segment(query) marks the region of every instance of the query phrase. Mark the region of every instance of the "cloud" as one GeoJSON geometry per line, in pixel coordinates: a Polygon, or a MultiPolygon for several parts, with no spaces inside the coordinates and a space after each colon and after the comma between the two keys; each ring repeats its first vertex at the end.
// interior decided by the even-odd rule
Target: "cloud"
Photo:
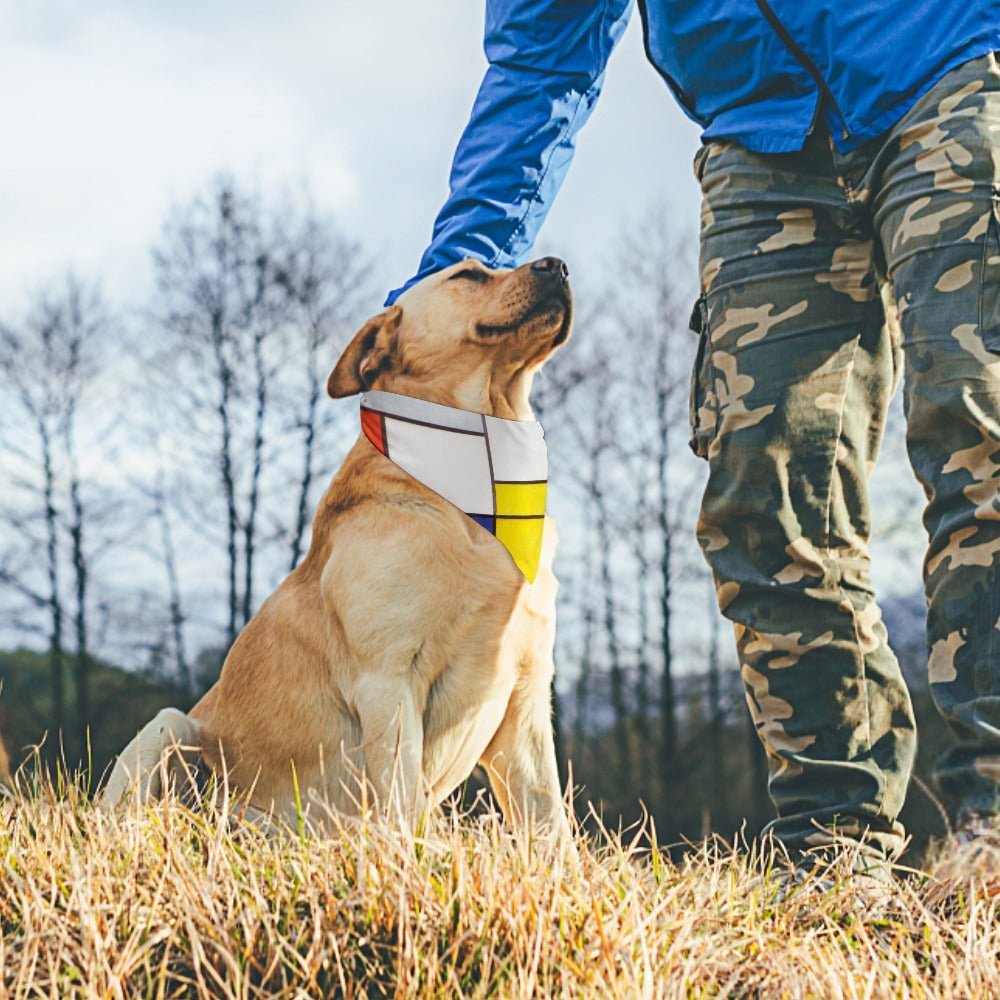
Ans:
{"type": "MultiPolygon", "coordinates": [[[[138,294],[148,280],[148,248],[172,202],[187,199],[221,168],[262,187],[307,181],[320,208],[336,213],[348,228],[382,255],[387,283],[400,282],[415,265],[447,188],[450,159],[482,74],[482,5],[456,0],[414,5],[385,0],[354,4],[309,0],[277,4],[259,2],[161,3],[131,0],[49,1],[5,6],[0,13],[0,126],[8,148],[0,166],[0,298],[8,302],[24,288],[69,265],[105,280],[112,295],[138,294]]],[[[642,56],[636,23],[611,66],[606,92],[581,141],[579,156],[544,234],[545,247],[592,262],[615,228],[667,188],[687,192],[677,225],[695,226],[697,193],[688,167],[696,136],[642,56]]]]}

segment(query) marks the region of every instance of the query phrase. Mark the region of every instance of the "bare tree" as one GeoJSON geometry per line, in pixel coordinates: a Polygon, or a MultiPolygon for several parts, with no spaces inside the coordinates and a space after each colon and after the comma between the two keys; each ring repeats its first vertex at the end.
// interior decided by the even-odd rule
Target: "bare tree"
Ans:
{"type": "Polygon", "coordinates": [[[90,719],[90,648],[88,642],[88,601],[91,570],[86,527],[92,513],[86,509],[81,478],[77,421],[80,408],[95,377],[102,345],[101,340],[109,323],[103,304],[95,293],[87,294],[79,283],[71,279],[59,299],[47,303],[55,324],[61,328],[65,347],[65,369],[62,373],[62,392],[64,407],[61,423],[62,440],[67,472],[68,508],[67,519],[73,580],[74,601],[73,620],[76,646],[73,667],[76,751],[83,755],[87,745],[87,729],[90,719]]]}
{"type": "Polygon", "coordinates": [[[29,599],[30,605],[47,613],[52,738],[48,748],[52,755],[58,754],[58,736],[65,728],[67,719],[65,681],[65,625],[69,617],[75,640],[72,673],[74,700],[74,748],[80,752],[86,745],[89,716],[89,677],[91,654],[88,633],[88,601],[93,555],[86,536],[94,515],[86,500],[79,453],[78,420],[95,380],[110,323],[98,290],[86,288],[71,275],[61,284],[38,293],[24,322],[0,327],[0,369],[8,394],[2,404],[9,423],[2,442],[12,486],[2,513],[7,524],[28,550],[43,550],[43,571],[32,557],[22,560],[20,574],[6,567],[0,581],[29,599]],[[73,598],[68,601],[63,591],[64,574],[68,568],[73,598]]]}
{"type": "Polygon", "coordinates": [[[63,628],[64,610],[60,582],[60,554],[59,511],[56,505],[56,451],[61,406],[56,371],[62,367],[58,334],[49,316],[35,312],[18,331],[6,325],[0,331],[0,370],[6,390],[12,398],[5,401],[9,421],[13,404],[19,407],[27,434],[5,434],[6,463],[9,472],[18,471],[10,476],[10,485],[37,501],[25,512],[9,506],[5,511],[7,522],[24,538],[33,527],[40,512],[42,524],[46,590],[32,591],[30,582],[7,575],[6,583],[33,597],[35,605],[44,605],[48,613],[48,643],[51,713],[49,723],[54,736],[47,749],[54,760],[58,752],[57,734],[63,729],[65,714],[63,628]],[[40,484],[34,471],[40,472],[40,484]]]}
{"type": "MultiPolygon", "coordinates": [[[[595,522],[593,505],[589,501],[592,462],[578,460],[594,447],[594,410],[590,402],[606,388],[607,360],[599,345],[577,333],[577,341],[550,361],[535,383],[532,399],[535,416],[543,422],[550,413],[554,422],[546,427],[549,440],[550,480],[563,491],[576,491],[580,509],[574,521],[581,543],[570,553],[574,532],[562,530],[558,561],[563,576],[567,563],[577,585],[562,591],[557,658],[573,673],[572,750],[578,756],[583,750],[589,730],[589,711],[593,684],[599,667],[597,651],[600,587],[595,578],[595,558],[600,550],[594,540],[595,522]],[[564,625],[568,617],[576,618],[576,630],[564,625]]],[[[582,310],[578,301],[575,327],[588,332],[599,320],[599,313],[584,301],[582,310]]],[[[564,714],[559,721],[565,724],[564,714]]]]}
{"type": "MultiPolygon", "coordinates": [[[[596,626],[595,589],[593,585],[593,554],[596,546],[585,544],[584,549],[582,571],[579,576],[580,590],[577,600],[582,609],[582,635],[575,682],[573,746],[577,752],[584,746],[588,730],[588,712],[594,666],[595,632],[596,626]]],[[[587,519],[584,524],[583,533],[586,540],[593,536],[593,524],[587,519]]]]}
{"type": "Polygon", "coordinates": [[[157,470],[156,478],[151,494],[154,515],[159,529],[160,551],[168,588],[169,625],[173,645],[176,674],[184,691],[190,695],[194,693],[194,683],[186,646],[185,631],[186,619],[178,567],[177,551],[174,539],[164,480],[163,467],[157,470]]]}
{"type": "MultiPolygon", "coordinates": [[[[642,572],[647,558],[654,560],[659,573],[659,751],[664,764],[676,754],[678,743],[677,702],[675,688],[673,610],[677,572],[675,546],[678,531],[694,527],[681,521],[675,492],[679,476],[675,451],[687,435],[687,392],[694,345],[687,328],[692,286],[684,282],[691,271],[693,255],[691,245],[679,241],[665,226],[648,225],[625,238],[618,252],[612,301],[618,335],[630,361],[634,421],[631,437],[635,444],[627,460],[654,468],[654,489],[648,500],[645,494],[638,499],[656,528],[649,541],[655,554],[639,560],[642,572]]],[[[645,474],[633,470],[632,480],[645,484],[645,474]]],[[[644,553],[647,538],[642,539],[644,553]]]]}
{"type": "Polygon", "coordinates": [[[613,551],[615,538],[620,534],[620,516],[615,507],[615,482],[607,462],[616,458],[618,425],[616,419],[613,393],[613,371],[609,357],[597,347],[577,361],[574,378],[561,380],[573,388],[586,387],[586,392],[575,394],[578,406],[568,406],[570,389],[562,394],[563,410],[560,421],[571,454],[577,457],[562,470],[580,492],[587,509],[587,520],[592,532],[592,546],[597,575],[595,596],[599,595],[600,609],[587,602],[583,610],[584,631],[583,655],[577,680],[575,748],[579,750],[585,730],[586,709],[590,693],[594,631],[597,620],[601,621],[606,655],[614,732],[614,774],[623,785],[629,781],[630,754],[628,685],[623,642],[620,634],[613,551]]]}
{"type": "MultiPolygon", "coordinates": [[[[273,311],[275,258],[280,256],[268,242],[260,202],[240,192],[231,180],[220,177],[206,194],[176,212],[166,224],[160,243],[154,251],[154,267],[159,295],[152,312],[165,336],[161,348],[171,359],[169,390],[177,403],[178,415],[189,442],[201,440],[207,431],[214,445],[204,457],[214,468],[223,508],[227,590],[226,638],[229,645],[251,609],[256,551],[258,511],[263,470],[269,382],[272,372],[266,353],[268,338],[276,332],[273,311]],[[215,428],[205,426],[205,413],[213,413],[215,428]]],[[[201,496],[197,518],[211,531],[201,496]]]]}
{"type": "Polygon", "coordinates": [[[719,626],[720,620],[714,583],[709,576],[707,602],[707,627],[709,635],[708,663],[707,668],[710,751],[713,798],[713,812],[715,816],[724,815],[727,809],[727,788],[724,753],[724,711],[721,692],[720,675],[719,626]]]}
{"type": "Polygon", "coordinates": [[[636,575],[637,638],[635,646],[636,670],[634,689],[634,710],[639,762],[637,786],[641,797],[646,798],[649,792],[649,781],[654,770],[655,750],[653,735],[650,726],[649,711],[651,700],[651,663],[653,651],[652,622],[650,605],[655,584],[654,561],[651,557],[647,524],[651,513],[648,495],[648,484],[645,466],[641,464],[636,470],[636,507],[629,529],[636,575]]]}
{"type": "MultiPolygon", "coordinates": [[[[696,343],[686,327],[695,290],[693,246],[675,239],[667,227],[650,225],[630,233],[615,250],[597,305],[577,321],[576,341],[545,370],[544,412],[557,411],[559,418],[546,427],[553,454],[568,454],[564,478],[572,481],[576,516],[562,521],[562,552],[568,547],[584,566],[574,574],[578,592],[561,594],[561,646],[579,650],[575,687],[574,753],[590,738],[611,746],[589,766],[610,768],[611,780],[601,784],[613,798],[650,794],[657,768],[662,799],[677,796],[675,766],[681,739],[676,653],[680,647],[673,603],[692,601],[689,583],[697,583],[699,599],[708,573],[694,540],[694,508],[704,467],[688,452],[688,390],[696,343]],[[606,710],[590,717],[591,694],[599,686],[608,693],[606,710]],[[577,634],[568,634],[563,622],[570,616],[577,634]],[[559,393],[549,391],[550,371],[559,393]]],[[[685,647],[695,640],[690,614],[680,622],[685,647]]],[[[712,639],[701,633],[701,657],[712,639]]],[[[694,689],[683,684],[684,698],[694,689]]]]}
{"type": "Polygon", "coordinates": [[[292,413],[294,429],[300,434],[301,455],[297,473],[297,499],[289,535],[289,570],[294,569],[303,554],[316,481],[320,472],[330,465],[319,461],[316,450],[320,435],[334,424],[335,410],[321,409],[326,377],[336,351],[345,344],[359,326],[372,300],[372,263],[360,245],[342,235],[329,220],[324,220],[309,208],[301,219],[295,219],[285,239],[290,251],[279,277],[291,300],[290,343],[294,359],[289,368],[288,405],[292,413]]]}
{"type": "Polygon", "coordinates": [[[596,537],[603,603],[603,620],[607,653],[612,707],[614,713],[616,754],[615,766],[618,779],[625,785],[630,778],[629,707],[627,699],[627,683],[623,658],[622,643],[619,635],[615,580],[612,567],[614,527],[612,521],[612,503],[603,460],[614,440],[614,426],[605,393],[599,393],[597,400],[597,424],[599,431],[593,440],[589,454],[590,466],[589,487],[590,499],[595,508],[596,537]]]}
{"type": "MultiPolygon", "coordinates": [[[[161,372],[161,395],[170,402],[169,437],[183,456],[185,489],[160,492],[161,547],[174,546],[172,524],[221,546],[225,561],[226,647],[252,614],[262,578],[274,583],[279,572],[298,563],[305,546],[315,491],[337,456],[335,448],[319,449],[337,411],[322,406],[324,381],[338,344],[344,343],[371,307],[370,262],[359,246],[346,238],[304,198],[275,201],[241,190],[231,179],[219,178],[206,193],[173,213],[153,254],[158,293],[150,311],[163,335],[153,367],[161,372]]],[[[177,570],[166,567],[170,591],[178,595],[177,570]]],[[[170,619],[180,622],[180,601],[170,597],[170,619]]],[[[175,625],[173,645],[179,649],[180,631],[175,625]]]]}

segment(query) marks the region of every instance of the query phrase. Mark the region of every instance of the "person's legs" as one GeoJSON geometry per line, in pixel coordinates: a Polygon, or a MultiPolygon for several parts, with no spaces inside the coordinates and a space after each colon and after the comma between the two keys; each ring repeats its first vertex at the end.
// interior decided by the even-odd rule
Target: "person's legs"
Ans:
{"type": "Polygon", "coordinates": [[[868,214],[836,175],[825,138],[814,137],[802,154],[759,157],[731,144],[716,143],[701,152],[696,164],[704,193],[702,231],[703,347],[693,389],[694,444],[711,465],[697,534],[716,579],[720,608],[734,623],[748,703],[769,760],[769,789],[779,816],[769,827],[793,852],[863,834],[889,857],[901,849],[904,831],[897,821],[913,761],[915,738],[911,704],[874,600],[866,545],[870,531],[868,485],[895,380],[894,352],[877,289],[868,214]]]}
{"type": "Polygon", "coordinates": [[[931,691],[959,742],[937,763],[936,776],[942,792],[959,802],[961,812],[997,813],[1000,776],[1000,69],[993,55],[969,63],[944,77],[895,128],[885,147],[873,201],[876,224],[899,305],[906,360],[905,400],[908,417],[907,439],[911,463],[929,498],[924,518],[929,537],[924,579],[929,606],[928,633],[931,691]]]}

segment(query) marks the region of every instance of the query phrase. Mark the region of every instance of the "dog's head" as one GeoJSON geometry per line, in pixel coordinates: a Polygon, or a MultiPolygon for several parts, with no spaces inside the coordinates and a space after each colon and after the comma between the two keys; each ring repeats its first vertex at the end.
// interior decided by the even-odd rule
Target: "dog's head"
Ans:
{"type": "Polygon", "coordinates": [[[497,271],[469,259],[429,276],[406,291],[391,308],[373,318],[353,337],[328,379],[328,394],[337,398],[376,388],[495,416],[522,419],[532,417],[528,399],[532,376],[557,347],[569,338],[573,306],[564,262],[548,256],[514,270],[497,271]]]}

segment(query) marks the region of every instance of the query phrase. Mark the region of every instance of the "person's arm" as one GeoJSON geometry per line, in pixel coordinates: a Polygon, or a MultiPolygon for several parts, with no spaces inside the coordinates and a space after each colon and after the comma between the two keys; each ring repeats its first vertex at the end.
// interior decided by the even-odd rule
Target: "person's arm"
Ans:
{"type": "Polygon", "coordinates": [[[471,256],[493,267],[516,266],[527,255],[559,189],[573,155],[576,135],[589,117],[599,95],[608,58],[623,33],[631,7],[631,0],[487,0],[484,48],[489,65],[455,155],[450,176],[450,195],[435,222],[432,240],[414,277],[387,297],[387,305],[419,278],[471,256]]]}

